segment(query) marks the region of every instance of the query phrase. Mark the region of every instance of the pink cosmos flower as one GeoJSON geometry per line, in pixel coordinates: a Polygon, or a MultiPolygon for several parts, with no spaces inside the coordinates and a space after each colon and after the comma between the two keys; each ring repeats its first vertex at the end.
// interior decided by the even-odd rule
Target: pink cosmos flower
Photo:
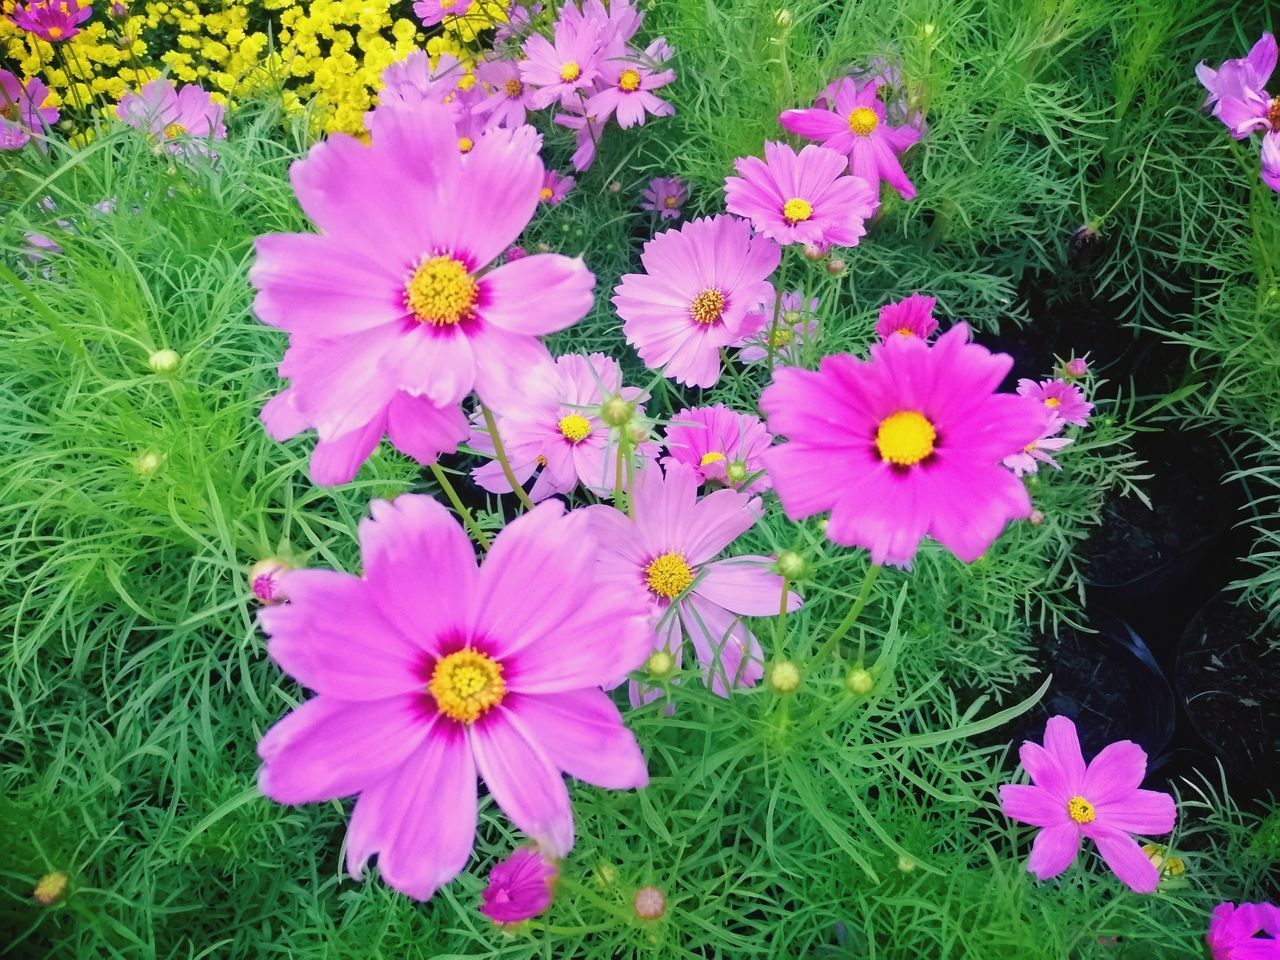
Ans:
{"type": "Polygon", "coordinates": [[[1093,840],[1106,863],[1123,883],[1140,894],[1155,891],[1160,873],[1129,834],[1160,835],[1171,832],[1177,816],[1173,798],[1167,794],[1138,788],[1146,773],[1147,755],[1138,745],[1128,740],[1109,744],[1087,766],[1083,760],[1075,724],[1064,715],[1049,718],[1042,746],[1025,741],[1020,749],[1020,761],[1032,779],[1031,785],[1001,785],[1000,798],[1004,813],[1013,820],[1043,828],[1034,841],[1027,869],[1041,881],[1061,874],[1075,859],[1084,836],[1093,840]]]}
{"type": "MultiPolygon", "coordinates": [[[[440,54],[433,70],[430,57],[424,50],[414,50],[402,59],[387,66],[380,75],[383,87],[378,96],[380,104],[399,104],[412,106],[425,100],[445,105],[452,120],[456,123],[462,120],[465,112],[463,92],[459,90],[458,83],[467,73],[459,60],[449,54],[440,54]]],[[[367,126],[372,123],[373,113],[369,112],[365,116],[367,126]]]]}
{"type": "Polygon", "coordinates": [[[712,406],[680,410],[665,428],[664,443],[671,455],[663,459],[664,467],[678,461],[693,469],[700,482],[728,486],[745,493],[759,493],[771,487],[760,456],[771,444],[773,439],[760,419],[752,414],[735,412],[722,404],[712,406]]]}
{"type": "Polygon", "coordinates": [[[559,17],[575,28],[585,26],[599,29],[602,49],[623,50],[639,30],[644,16],[629,0],[609,0],[608,5],[602,0],[587,0],[579,6],[573,3],[565,3],[559,17]]]}
{"type": "Polygon", "coordinates": [[[872,216],[878,204],[878,190],[861,177],[844,175],[846,160],[842,154],[819,146],[807,145],[798,154],[787,144],[769,141],[764,144],[765,159],[742,157],[735,160],[735,168],[741,176],[725,178],[726,208],[728,212],[749,218],[757,231],[783,244],[812,244],[823,250],[832,245],[855,246],[865,233],[865,220],[872,216]]]}
{"type": "Polygon", "coordinates": [[[126,92],[115,110],[117,117],[125,123],[154,137],[171,153],[214,155],[207,142],[226,138],[226,129],[223,119],[225,106],[213,101],[209,93],[192,83],[178,88],[169,78],[159,78],[146,83],[139,92],[126,92]]]}
{"type": "Polygon", "coordinates": [[[472,848],[476,824],[477,774],[509,820],[551,854],[563,857],[574,844],[574,820],[561,773],[613,790],[646,785],[645,759],[601,685],[616,682],[646,658],[652,639],[641,602],[604,584],[587,516],[565,514],[560,503],[541,504],[500,531],[479,568],[465,532],[442,505],[427,496],[404,495],[391,502],[375,500],[360,527],[362,577],[330,570],[296,570],[281,576],[288,603],[259,612],[271,656],[291,677],[317,693],[276,723],[259,743],[261,792],[278,803],[297,805],[359,795],[347,831],[347,869],[357,879],[374,853],[385,882],[415,899],[425,900],[463,869],[472,848]]]}
{"type": "Polygon", "coordinates": [[[1277,63],[1277,45],[1274,35],[1265,31],[1245,57],[1225,61],[1216,71],[1201,63],[1196,66],[1197,77],[1208,92],[1205,107],[1215,106],[1214,115],[1222,119],[1220,112],[1222,101],[1245,101],[1265,87],[1277,63]]]}
{"type": "Polygon", "coordinates": [[[582,112],[586,107],[579,102],[570,104],[565,111],[556,114],[553,122],[575,130],[575,151],[571,159],[574,169],[580,172],[587,170],[593,165],[601,138],[605,129],[605,123],[599,118],[582,112]]]}
{"type": "Polygon", "coordinates": [[[464,16],[472,4],[472,0],[415,0],[413,10],[424,26],[433,26],[442,22],[447,16],[464,16]]]}
{"type": "Polygon", "coordinates": [[[505,860],[494,866],[490,873],[488,884],[482,895],[483,901],[478,908],[481,913],[500,925],[516,924],[545,912],[551,904],[559,870],[554,861],[547,860],[537,849],[524,847],[516,850],[505,860]]]}
{"type": "Polygon", "coordinates": [[[791,109],[783,112],[778,120],[785,129],[808,139],[821,141],[822,145],[848,156],[850,171],[868,182],[878,194],[880,180],[886,180],[906,200],[912,199],[917,192],[903,170],[897,156],[915,144],[921,136],[920,131],[908,125],[891,126],[885,122],[885,107],[877,96],[878,83],[873,80],[861,83],[849,77],[837,82],[833,92],[834,108],[791,109]]]}
{"type": "Polygon", "coordinates": [[[248,578],[251,591],[257,600],[265,604],[273,604],[281,602],[286,599],[281,590],[280,583],[281,576],[293,568],[289,564],[276,556],[258,561],[249,569],[248,578]]]}
{"type": "MultiPolygon", "coordinates": [[[[782,578],[772,571],[773,560],[763,556],[738,556],[719,560],[713,559],[756,523],[763,511],[759,499],[727,488],[698,499],[699,479],[692,469],[677,461],[663,471],[654,465],[637,473],[631,493],[636,519],[608,505],[585,508],[598,539],[601,576],[612,591],[647,604],[650,612],[649,650],[666,649],[679,665],[685,636],[692,643],[707,687],[722,697],[734,686],[754,686],[763,675],[763,652],[757,639],[740,618],[777,616],[782,602],[782,578]]],[[[653,699],[631,684],[632,705],[653,699]]],[[[788,594],[788,611],[798,608],[802,601],[795,594],[788,594]]]]}
{"type": "MultiPolygon", "coordinates": [[[[775,365],[800,365],[804,345],[815,337],[820,323],[816,315],[819,301],[816,297],[810,299],[807,309],[803,306],[803,294],[797,290],[781,294],[777,328],[773,327],[774,302],[766,302],[760,312],[759,328],[752,336],[740,341],[744,345],[737,354],[738,359],[746,363],[754,363],[766,360],[772,347],[775,365]]],[[[770,301],[777,301],[776,292],[770,301]]]]}
{"type": "Polygon", "coordinates": [[[1017,388],[1018,394],[1040,402],[1051,415],[1058,418],[1065,423],[1081,426],[1086,424],[1094,405],[1086,401],[1080,387],[1060,379],[1047,380],[1039,382],[1024,378],[1018,381],[1017,388]]]}
{"type": "Polygon", "coordinates": [[[675,111],[672,105],[656,96],[653,92],[675,81],[675,70],[658,68],[673,54],[664,39],[658,38],[640,55],[630,54],[604,59],[601,63],[596,93],[589,99],[586,112],[604,122],[611,116],[616,115],[619,126],[624,129],[644,123],[646,115],[657,117],[672,116],[675,111]]]}
{"type": "Polygon", "coordinates": [[[1004,458],[1003,464],[1012,470],[1017,477],[1038,473],[1039,463],[1045,463],[1057,470],[1061,468],[1051,454],[1064,448],[1072,443],[1071,439],[1059,436],[1064,426],[1063,421],[1058,417],[1051,415],[1043,433],[1040,437],[1029,443],[1020,451],[1004,458]]]}
{"type": "Polygon", "coordinates": [[[600,69],[601,39],[599,26],[592,20],[572,24],[562,18],[554,26],[554,42],[537,33],[527,38],[522,47],[525,59],[519,62],[520,77],[532,90],[530,101],[538,109],[558,101],[565,109],[579,99],[579,93],[589,97],[600,69]]]}
{"type": "Polygon", "coordinates": [[[1264,136],[1261,149],[1261,178],[1268,187],[1275,191],[1280,192],[1280,129],[1270,132],[1264,136]]]}
{"type": "Polygon", "coordinates": [[[882,340],[887,341],[895,335],[927,339],[938,329],[938,322],[933,316],[933,311],[936,305],[936,298],[923,296],[917,292],[905,299],[882,306],[875,331],[882,340]]]}
{"type": "Polygon", "coordinates": [[[79,25],[92,16],[92,4],[81,5],[75,0],[27,0],[26,4],[17,3],[8,16],[16,26],[52,43],[68,40],[79,33],[79,25]]]}
{"type": "Polygon", "coordinates": [[[968,327],[959,323],[931,346],[919,338],[897,337],[871,346],[868,362],[848,355],[825,356],[817,372],[788,367],[778,369],[759,402],[771,431],[792,441],[767,450],[762,456],[787,515],[795,520],[831,510],[825,534],[837,544],[867,547],[874,562],[909,566],[923,536],[930,535],[966,563],[976,560],[1000,534],[1008,520],[1028,517],[1032,507],[1025,486],[1000,464],[1004,458],[1040,436],[1047,415],[1021,397],[993,393],[1013,363],[1010,357],[969,342],[968,327]]]}
{"type": "Polygon", "coordinates": [[[545,174],[542,187],[539,194],[540,201],[549,205],[555,206],[562,202],[569,192],[573,189],[575,182],[574,177],[562,175],[553,170],[548,170],[545,174]]]}
{"type": "Polygon", "coordinates": [[[397,448],[426,463],[467,436],[466,421],[457,405],[474,388],[488,405],[501,409],[509,398],[519,399],[522,379],[552,361],[538,336],[569,327],[591,309],[594,278],[581,259],[543,253],[487,269],[522,232],[536,209],[544,172],[530,128],[485,132],[465,157],[457,149],[455,128],[443,106],[425,101],[414,107],[382,106],[374,113],[370,147],[345,134],[332,135],[291,168],[291,179],[303,209],[322,232],[260,236],[250,279],[258,291],[254,309],[264,322],[288,331],[292,342],[280,372],[294,382],[264,408],[263,417],[273,438],[284,439],[312,426],[321,440],[311,470],[317,483],[340,483],[353,476],[386,431],[397,448]]]}
{"type": "Polygon", "coordinates": [[[488,95],[473,106],[474,113],[485,118],[488,125],[508,127],[518,127],[526,122],[528,111],[533,109],[532,92],[520,77],[519,67],[515,62],[503,59],[485,59],[475,67],[476,76],[490,89],[488,95]]]}
{"type": "Polygon", "coordinates": [[[623,321],[624,335],[650,369],[662,369],[665,375],[689,386],[711,387],[720,376],[720,349],[750,334],[761,317],[754,311],[773,291],[767,279],[780,262],[780,249],[772,239],[753,235],[748,221],[721,214],[688,222],[678,229],[661,232],[644,245],[641,258],[645,273],[624,275],[612,300],[623,321]]]}
{"type": "Polygon", "coordinates": [[[24,83],[7,70],[0,70],[0,150],[16,150],[26,145],[34,136],[41,140],[46,129],[58,121],[60,111],[55,107],[45,107],[44,104],[49,97],[49,89],[39,78],[30,78],[24,83]]]}
{"type": "Polygon", "coordinates": [[[660,219],[674,219],[681,215],[681,208],[688,198],[688,188],[684,181],[677,177],[660,177],[652,179],[643,194],[641,209],[658,213],[660,219]]]}
{"type": "Polygon", "coordinates": [[[543,4],[539,2],[527,5],[520,0],[513,0],[507,6],[506,21],[498,24],[495,29],[495,45],[503,45],[516,40],[522,40],[533,30],[533,19],[544,11],[543,4]]]}
{"type": "Polygon", "coordinates": [[[1280,957],[1280,908],[1268,903],[1242,903],[1238,906],[1228,901],[1218,905],[1212,912],[1206,936],[1213,960],[1275,960],[1280,957]],[[1257,937],[1258,933],[1266,933],[1264,937],[1257,937]]]}

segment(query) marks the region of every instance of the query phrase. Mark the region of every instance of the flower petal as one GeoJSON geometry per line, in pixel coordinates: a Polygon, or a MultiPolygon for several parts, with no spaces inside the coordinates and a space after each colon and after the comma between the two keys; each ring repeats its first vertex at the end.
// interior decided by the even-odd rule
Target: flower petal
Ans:
{"type": "Polygon", "coordinates": [[[567,790],[560,773],[533,737],[527,734],[517,715],[504,704],[470,727],[468,733],[477,768],[495,801],[516,826],[555,856],[564,856],[572,849],[574,837],[574,823],[567,790]]]}
{"type": "Polygon", "coordinates": [[[1068,819],[1065,806],[1041,788],[1032,785],[1012,784],[999,787],[999,794],[1002,808],[1006,816],[1019,822],[1039,827],[1047,827],[1063,823],[1068,819]]]}
{"type": "Polygon", "coordinates": [[[551,762],[574,778],[608,789],[627,789],[643,787],[648,783],[646,763],[634,736],[624,725],[619,711],[607,694],[597,688],[538,696],[510,694],[503,704],[518,714],[522,723],[533,734],[551,762]]]}
{"type": "Polygon", "coordinates": [[[593,308],[595,277],[582,260],[557,254],[535,254],[496,268],[479,280],[485,303],[482,313],[487,322],[513,333],[531,335],[545,335],[565,329],[583,318],[593,308]]]}
{"type": "Polygon", "coordinates": [[[1150,859],[1130,836],[1118,830],[1098,830],[1091,835],[1104,860],[1119,879],[1136,892],[1152,893],[1159,883],[1159,872],[1150,859]]]}
{"type": "Polygon", "coordinates": [[[1041,830],[1033,843],[1031,855],[1026,869],[1039,879],[1044,880],[1057,876],[1069,867],[1076,857],[1080,843],[1080,833],[1075,824],[1070,822],[1047,827],[1041,830]]]}

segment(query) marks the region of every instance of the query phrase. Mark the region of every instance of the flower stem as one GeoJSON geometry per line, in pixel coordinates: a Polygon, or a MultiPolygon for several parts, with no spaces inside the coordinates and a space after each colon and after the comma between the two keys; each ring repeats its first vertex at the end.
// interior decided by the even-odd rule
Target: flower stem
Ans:
{"type": "Polygon", "coordinates": [[[844,619],[835,629],[815,655],[812,661],[814,665],[821,664],[854,625],[870,597],[871,591],[881,569],[881,564],[872,564],[868,570],[853,604],[844,619]]]}
{"type": "Polygon", "coordinates": [[[775,301],[772,320],[767,340],[767,374],[771,379],[774,368],[776,347],[775,345],[781,312],[782,294],[780,283],[775,290],[775,301]]]}
{"type": "Polygon", "coordinates": [[[532,510],[534,505],[530,498],[517,481],[507,456],[498,431],[495,419],[490,409],[482,402],[480,406],[488,432],[493,443],[496,458],[499,462],[505,478],[526,510],[532,510]]]}
{"type": "Polygon", "coordinates": [[[486,551],[491,547],[489,539],[477,524],[471,512],[461,500],[447,475],[438,465],[433,463],[430,468],[438,483],[455,510],[459,514],[474,540],[486,551]]]}
{"type": "Polygon", "coordinates": [[[785,625],[788,612],[788,598],[790,582],[784,575],[782,585],[779,613],[774,622],[774,655],[780,659],[783,655],[783,642],[785,635],[785,625]]]}

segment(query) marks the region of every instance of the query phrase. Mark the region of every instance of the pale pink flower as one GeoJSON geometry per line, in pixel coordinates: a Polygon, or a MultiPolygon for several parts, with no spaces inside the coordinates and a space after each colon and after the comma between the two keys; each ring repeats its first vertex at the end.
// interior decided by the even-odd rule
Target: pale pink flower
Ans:
{"type": "Polygon", "coordinates": [[[565,109],[579,100],[579,94],[590,96],[600,69],[601,44],[600,27],[590,20],[572,24],[562,18],[555,24],[553,41],[536,33],[527,38],[522,47],[525,59],[519,62],[520,78],[532,90],[530,102],[538,109],[558,101],[565,109]]]}
{"type": "Polygon", "coordinates": [[[464,16],[471,6],[474,0],[415,0],[413,10],[424,26],[433,26],[442,22],[447,16],[464,16]]]}
{"type": "Polygon", "coordinates": [[[1088,420],[1094,405],[1085,400],[1083,391],[1080,387],[1060,379],[1054,379],[1037,382],[1026,378],[1018,380],[1017,389],[1018,394],[1041,403],[1049,414],[1068,424],[1084,426],[1088,420]]]}
{"type": "MultiPolygon", "coordinates": [[[[465,67],[454,57],[445,53],[439,56],[433,70],[430,57],[424,50],[414,50],[403,59],[386,66],[381,75],[383,87],[378,96],[379,103],[386,105],[406,105],[411,108],[424,101],[428,101],[444,105],[455,125],[464,118],[467,94],[459,89],[458,83],[466,74],[465,67]]],[[[365,114],[366,126],[373,124],[373,112],[365,114]]]]}
{"type": "Polygon", "coordinates": [[[116,116],[129,125],[148,133],[173,153],[213,154],[209,141],[225,139],[224,106],[213,101],[209,93],[192,83],[177,88],[172,80],[160,77],[145,84],[139,92],[126,92],[116,109],[116,116]]]}
{"type": "Polygon", "coordinates": [[[804,346],[818,333],[819,323],[816,313],[819,301],[816,297],[811,298],[806,309],[801,291],[782,292],[778,312],[778,322],[775,329],[773,322],[777,293],[760,310],[759,326],[753,335],[740,341],[743,345],[738,353],[738,359],[746,363],[757,363],[768,358],[771,346],[775,365],[797,365],[801,363],[804,346]]]}
{"type": "Polygon", "coordinates": [[[32,77],[23,82],[7,70],[0,70],[0,151],[21,149],[34,137],[42,142],[45,131],[59,120],[59,109],[43,106],[49,97],[49,89],[40,79],[32,77]]]}
{"type": "Polygon", "coordinates": [[[558,112],[554,118],[554,122],[575,131],[575,151],[571,159],[574,169],[580,172],[587,170],[593,165],[597,152],[599,143],[605,129],[604,120],[582,112],[585,108],[581,102],[570,103],[563,112],[558,112]]]}
{"type": "Polygon", "coordinates": [[[658,213],[660,219],[676,219],[682,214],[682,205],[688,200],[688,188],[684,181],[676,177],[658,177],[652,179],[644,191],[640,209],[658,213]]]}
{"type": "Polygon", "coordinates": [[[475,114],[484,118],[487,125],[517,127],[526,122],[528,112],[534,109],[531,90],[521,78],[518,66],[515,62],[503,59],[487,59],[480,62],[475,69],[476,75],[489,89],[488,95],[472,108],[475,114]]]}
{"type": "Polygon", "coordinates": [[[539,194],[539,198],[541,202],[552,206],[559,205],[574,187],[575,181],[574,177],[562,175],[553,170],[548,170],[545,174],[542,187],[539,194]]]}
{"type": "Polygon", "coordinates": [[[1064,426],[1063,422],[1060,418],[1051,415],[1044,431],[1041,436],[1025,445],[1022,450],[1004,458],[1003,464],[1014,472],[1015,476],[1020,477],[1037,473],[1040,463],[1045,463],[1056,470],[1060,469],[1059,464],[1053,459],[1052,455],[1074,442],[1069,438],[1059,436],[1064,426]]]}
{"type": "Polygon", "coordinates": [[[675,81],[675,70],[659,68],[672,54],[664,39],[655,41],[641,54],[630,53],[604,59],[601,63],[596,93],[588,100],[586,112],[604,122],[611,116],[616,116],[619,126],[624,129],[644,123],[646,115],[657,117],[672,116],[675,111],[671,104],[661,99],[653,92],[675,81]]]}

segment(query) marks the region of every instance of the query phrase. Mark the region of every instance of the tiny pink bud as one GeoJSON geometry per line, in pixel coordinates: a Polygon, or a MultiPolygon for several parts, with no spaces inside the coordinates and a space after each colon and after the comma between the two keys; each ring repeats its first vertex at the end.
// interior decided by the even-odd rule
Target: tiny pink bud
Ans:
{"type": "Polygon", "coordinates": [[[522,246],[516,245],[511,245],[505,253],[505,258],[506,262],[513,262],[522,259],[527,256],[527,252],[522,246]]]}
{"type": "Polygon", "coordinates": [[[645,887],[636,892],[634,900],[634,907],[636,915],[641,919],[652,920],[662,917],[665,912],[665,898],[662,892],[654,887],[645,887]]]}
{"type": "Polygon", "coordinates": [[[842,259],[838,258],[832,258],[826,262],[826,269],[828,273],[837,276],[844,274],[846,270],[847,266],[846,262],[842,259]]]}
{"type": "Polygon", "coordinates": [[[1081,378],[1085,376],[1088,370],[1088,364],[1085,358],[1074,357],[1065,364],[1065,370],[1068,376],[1076,378],[1081,378]]]}
{"type": "Polygon", "coordinates": [[[1033,510],[1028,518],[1028,522],[1034,525],[1039,525],[1043,523],[1045,516],[1043,512],[1039,510],[1033,510]]]}
{"type": "Polygon", "coordinates": [[[278,603],[286,599],[281,591],[279,582],[281,575],[291,569],[291,565],[278,558],[273,557],[264,559],[254,564],[250,569],[248,575],[249,586],[255,597],[264,604],[270,605],[278,603]]]}
{"type": "Polygon", "coordinates": [[[810,242],[804,244],[802,251],[805,258],[811,261],[820,261],[826,254],[826,248],[818,244],[810,242]]]}

